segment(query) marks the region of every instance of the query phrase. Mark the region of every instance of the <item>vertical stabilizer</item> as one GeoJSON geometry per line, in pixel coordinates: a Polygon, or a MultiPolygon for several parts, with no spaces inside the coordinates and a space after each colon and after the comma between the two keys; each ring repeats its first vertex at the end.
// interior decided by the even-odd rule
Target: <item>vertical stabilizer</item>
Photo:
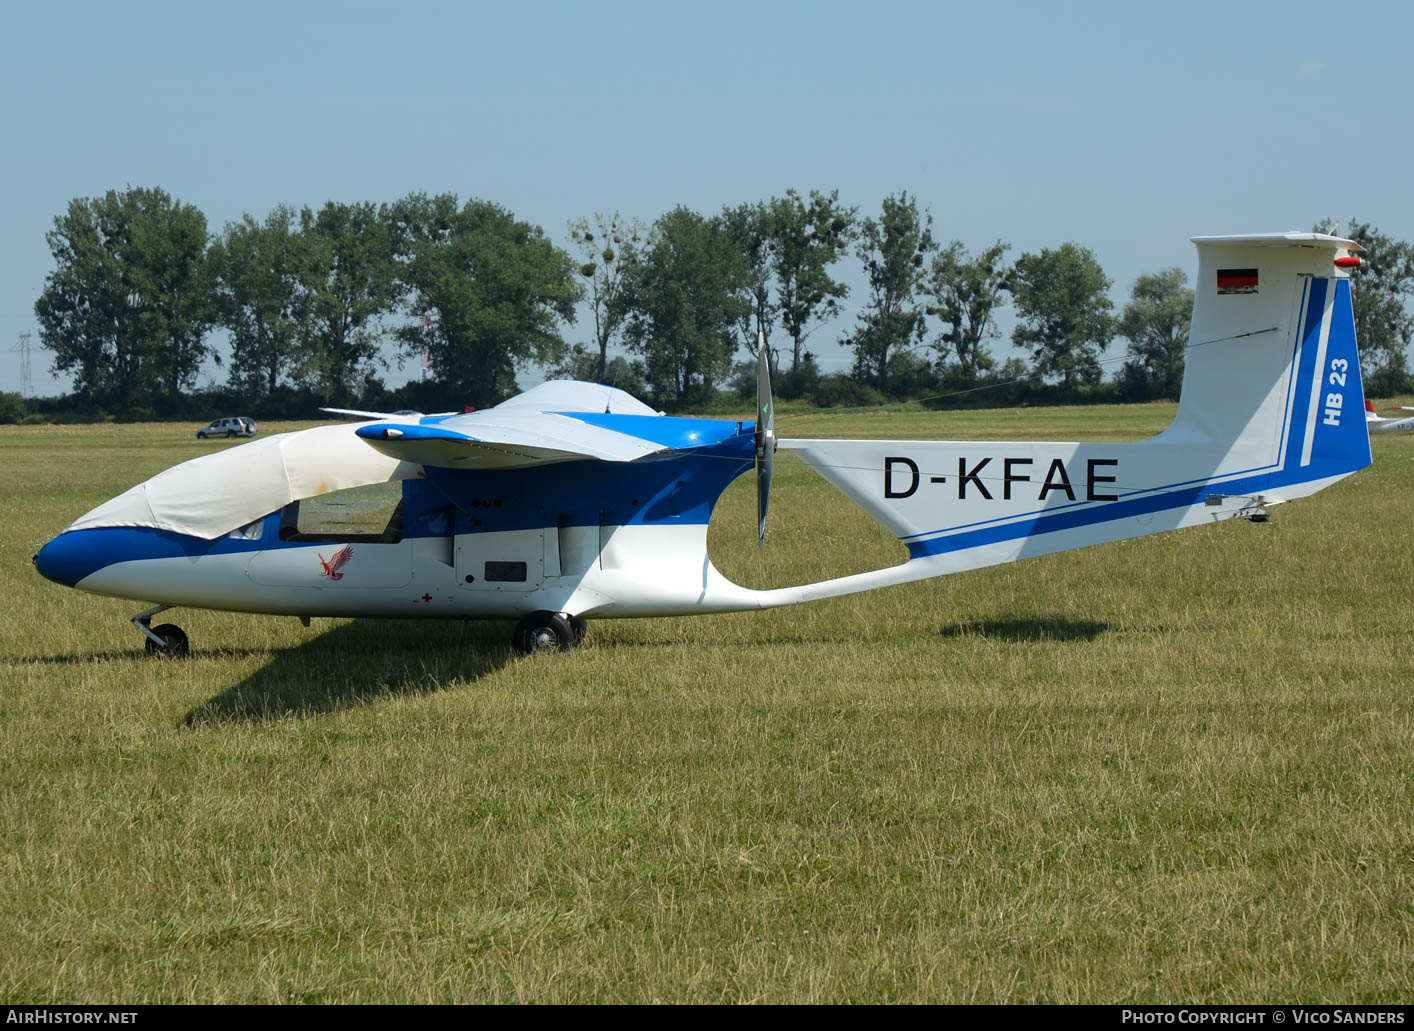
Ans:
{"type": "Polygon", "coordinates": [[[1272,480],[1289,485],[1351,472],[1370,462],[1348,271],[1335,261],[1349,258],[1354,242],[1311,232],[1255,236],[1195,238],[1200,256],[1193,317],[1178,416],[1159,441],[1200,445],[1229,445],[1247,468],[1269,465],[1281,470],[1272,480]]]}

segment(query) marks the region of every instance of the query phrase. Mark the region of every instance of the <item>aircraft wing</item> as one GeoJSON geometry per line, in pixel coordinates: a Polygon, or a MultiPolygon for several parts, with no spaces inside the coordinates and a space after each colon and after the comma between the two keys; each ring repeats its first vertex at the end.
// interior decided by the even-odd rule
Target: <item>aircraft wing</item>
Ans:
{"type": "Polygon", "coordinates": [[[320,407],[319,411],[334,414],[354,416],[371,420],[383,420],[397,418],[396,413],[388,413],[329,407],[320,407]]]}
{"type": "Polygon", "coordinates": [[[512,468],[579,460],[630,462],[655,454],[704,447],[744,432],[742,424],[723,420],[667,418],[625,392],[608,386],[566,381],[549,381],[489,409],[458,415],[370,423],[356,427],[356,436],[384,455],[420,465],[453,469],[512,468]]]}
{"type": "Polygon", "coordinates": [[[503,468],[586,459],[625,463],[672,447],[631,433],[593,425],[570,415],[545,412],[514,411],[492,412],[472,422],[470,416],[433,424],[375,423],[361,426],[355,431],[366,443],[387,456],[424,465],[451,468],[503,468]]]}
{"type": "MultiPolygon", "coordinates": [[[[319,411],[335,414],[354,416],[370,420],[394,420],[410,418],[415,420],[424,417],[424,413],[407,410],[390,413],[328,407],[320,407],[319,411]]],[[[457,413],[452,412],[434,413],[440,417],[449,416],[457,413]]]]}

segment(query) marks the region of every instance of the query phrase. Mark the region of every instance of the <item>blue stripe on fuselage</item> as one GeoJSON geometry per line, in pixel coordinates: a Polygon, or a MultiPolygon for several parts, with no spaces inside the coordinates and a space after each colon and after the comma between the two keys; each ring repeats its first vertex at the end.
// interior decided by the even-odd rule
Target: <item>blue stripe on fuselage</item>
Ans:
{"type": "Polygon", "coordinates": [[[1219,479],[1202,481],[1173,490],[1081,509],[1040,515],[1014,522],[907,543],[911,559],[960,551],[981,546],[1032,537],[1172,510],[1182,510],[1203,503],[1207,495],[1217,492],[1228,495],[1253,496],[1276,490],[1287,483],[1303,483],[1353,471],[1348,463],[1314,461],[1297,475],[1290,472],[1265,472],[1229,480],[1219,479]]]}

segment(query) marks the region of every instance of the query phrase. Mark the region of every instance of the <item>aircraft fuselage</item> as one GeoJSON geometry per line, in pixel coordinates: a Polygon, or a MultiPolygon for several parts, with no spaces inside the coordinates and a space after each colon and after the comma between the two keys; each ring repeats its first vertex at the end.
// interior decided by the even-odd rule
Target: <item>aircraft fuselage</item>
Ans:
{"type": "Polygon", "coordinates": [[[456,470],[429,466],[420,477],[380,486],[400,492],[388,523],[354,532],[302,529],[300,508],[320,499],[292,503],[216,540],[145,527],[111,527],[71,530],[49,542],[34,559],[40,572],[52,580],[92,592],[174,605],[301,616],[509,618],[540,610],[628,615],[645,605],[690,611],[700,596],[699,577],[653,576],[689,562],[699,573],[706,559],[706,529],[714,505],[727,484],[754,465],[752,423],[662,418],[705,441],[700,447],[618,464],[585,460],[518,468],[456,470]]]}

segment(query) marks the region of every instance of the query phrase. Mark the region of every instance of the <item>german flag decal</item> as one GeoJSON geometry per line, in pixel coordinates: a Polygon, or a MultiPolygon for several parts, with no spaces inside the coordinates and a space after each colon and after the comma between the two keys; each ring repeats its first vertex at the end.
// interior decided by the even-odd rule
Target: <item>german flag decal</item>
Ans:
{"type": "Polygon", "coordinates": [[[1254,294],[1258,292],[1258,271],[1255,267],[1245,269],[1217,269],[1217,294],[1254,294]]]}

